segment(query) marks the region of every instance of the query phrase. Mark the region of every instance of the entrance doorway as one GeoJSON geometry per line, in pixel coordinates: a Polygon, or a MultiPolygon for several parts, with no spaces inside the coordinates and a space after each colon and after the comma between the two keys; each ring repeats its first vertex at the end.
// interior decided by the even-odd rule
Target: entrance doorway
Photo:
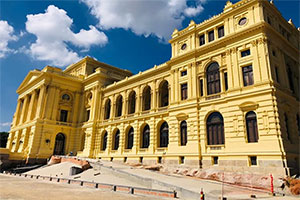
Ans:
{"type": "Polygon", "coordinates": [[[55,143],[54,152],[53,154],[56,155],[64,155],[65,141],[65,137],[63,133],[60,133],[56,135],[55,143]]]}

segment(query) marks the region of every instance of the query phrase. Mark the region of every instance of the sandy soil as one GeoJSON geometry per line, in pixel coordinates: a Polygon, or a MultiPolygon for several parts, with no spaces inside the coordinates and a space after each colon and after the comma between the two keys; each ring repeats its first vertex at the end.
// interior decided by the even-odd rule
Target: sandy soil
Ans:
{"type": "Polygon", "coordinates": [[[80,186],[64,184],[54,183],[50,183],[45,181],[39,180],[29,179],[22,177],[17,177],[6,175],[0,174],[0,199],[3,200],[80,200],[84,199],[89,200],[108,200],[106,199],[121,200],[129,199],[136,200],[153,200],[156,198],[150,197],[146,197],[117,192],[82,187],[80,186]]]}

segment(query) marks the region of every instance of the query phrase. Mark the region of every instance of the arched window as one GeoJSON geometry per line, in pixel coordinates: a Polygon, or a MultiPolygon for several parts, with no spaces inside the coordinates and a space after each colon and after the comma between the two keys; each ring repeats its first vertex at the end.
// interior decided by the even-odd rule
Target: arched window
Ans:
{"type": "Polygon", "coordinates": [[[118,150],[119,146],[119,141],[120,133],[119,129],[115,132],[114,136],[113,140],[114,138],[113,142],[114,141],[113,145],[114,144],[113,146],[113,150],[118,150]]]}
{"type": "Polygon", "coordinates": [[[142,135],[142,143],[141,147],[144,148],[148,148],[150,143],[150,128],[148,124],[143,128],[142,135]]]}
{"type": "Polygon", "coordinates": [[[182,121],[180,124],[180,134],[181,146],[185,146],[187,142],[187,125],[186,121],[182,121]]]}
{"type": "Polygon", "coordinates": [[[150,110],[151,106],[151,90],[150,86],[146,86],[143,90],[143,94],[142,98],[143,104],[143,111],[150,110]]]}
{"type": "Polygon", "coordinates": [[[69,101],[71,99],[69,95],[67,94],[63,94],[62,96],[62,100],[69,101]]]}
{"type": "Polygon", "coordinates": [[[105,103],[105,108],[104,119],[109,119],[110,118],[111,106],[111,100],[109,99],[107,99],[105,103]]]}
{"type": "Polygon", "coordinates": [[[52,154],[57,155],[64,155],[65,141],[65,135],[63,133],[59,133],[56,135],[55,142],[54,153],[52,154]]]}
{"type": "Polygon", "coordinates": [[[135,112],[136,100],[136,95],[135,91],[133,91],[129,94],[128,103],[128,114],[131,114],[135,112]]]}
{"type": "Polygon", "coordinates": [[[123,99],[121,95],[120,94],[117,98],[116,103],[116,111],[115,116],[118,117],[122,115],[122,107],[123,99]]]}
{"type": "Polygon", "coordinates": [[[255,112],[251,111],[246,114],[246,121],[247,137],[248,143],[258,142],[258,135],[257,120],[255,112]]]}
{"type": "Polygon", "coordinates": [[[126,144],[127,142],[126,149],[132,149],[133,145],[134,137],[134,129],[131,127],[128,132],[127,135],[127,140],[126,144]]]}
{"type": "Polygon", "coordinates": [[[222,115],[218,112],[213,112],[215,113],[210,114],[207,120],[207,124],[206,122],[207,128],[207,144],[210,145],[217,145],[224,144],[224,126],[223,119],[222,115]]]}
{"type": "Polygon", "coordinates": [[[167,81],[163,81],[160,85],[159,89],[159,93],[160,101],[159,103],[160,107],[164,107],[169,105],[169,94],[168,83],[167,81]]]}
{"type": "Polygon", "coordinates": [[[212,63],[208,66],[206,71],[207,85],[207,93],[208,95],[213,94],[219,93],[221,91],[220,86],[220,79],[219,66],[217,62],[213,62],[215,63],[212,63]]]}
{"type": "Polygon", "coordinates": [[[105,131],[102,138],[102,143],[101,150],[104,151],[106,150],[107,146],[107,134],[108,136],[107,131],[105,131]]]}
{"type": "Polygon", "coordinates": [[[167,147],[169,142],[169,128],[167,122],[165,122],[161,125],[160,130],[160,138],[159,136],[160,140],[159,147],[167,147]]]}

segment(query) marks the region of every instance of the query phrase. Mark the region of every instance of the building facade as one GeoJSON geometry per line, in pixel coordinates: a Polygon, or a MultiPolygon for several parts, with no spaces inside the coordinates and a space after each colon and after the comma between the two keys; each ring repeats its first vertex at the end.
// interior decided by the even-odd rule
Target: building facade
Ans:
{"type": "Polygon", "coordinates": [[[299,172],[299,139],[300,133],[299,116],[299,32],[291,21],[287,22],[271,2],[259,0],[243,0],[234,4],[227,2],[222,13],[196,25],[192,20],[188,27],[180,31],[174,30],[171,41],[172,55],[169,61],[137,74],[108,65],[87,57],[63,70],[53,67],[47,66],[42,70],[31,71],[17,90],[19,97],[6,150],[10,160],[25,160],[30,161],[48,158],[53,154],[62,155],[72,152],[79,156],[123,162],[161,163],[176,166],[204,168],[214,167],[231,171],[271,173],[282,175],[299,172]]]}

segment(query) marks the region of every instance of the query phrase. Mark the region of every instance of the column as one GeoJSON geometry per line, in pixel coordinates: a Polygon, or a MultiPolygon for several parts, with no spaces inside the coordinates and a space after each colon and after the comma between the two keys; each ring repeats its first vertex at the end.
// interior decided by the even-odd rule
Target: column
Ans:
{"type": "Polygon", "coordinates": [[[170,100],[170,104],[174,103],[175,94],[174,90],[175,86],[175,78],[174,74],[175,70],[171,70],[171,72],[170,81],[171,79],[170,84],[172,86],[171,89],[171,93],[170,98],[171,96],[170,100]]]}
{"type": "Polygon", "coordinates": [[[124,117],[128,115],[129,106],[128,103],[129,105],[128,95],[129,95],[127,90],[125,91],[124,100],[124,104],[122,108],[123,109],[124,107],[124,111],[123,115],[124,117]]]}
{"type": "MultiPolygon", "coordinates": [[[[188,75],[188,89],[187,87],[188,91],[188,99],[190,99],[194,97],[195,93],[192,92],[192,86],[193,88],[192,83],[192,72],[191,65],[193,64],[189,64],[188,67],[187,71],[188,75]]],[[[195,84],[194,87],[196,86],[195,84]]]]}
{"type": "Polygon", "coordinates": [[[151,105],[152,110],[156,110],[157,108],[157,103],[156,99],[157,101],[156,92],[156,81],[155,79],[152,83],[152,91],[151,89],[152,95],[151,94],[152,100],[151,102],[152,104],[152,107],[151,105]]]}
{"type": "Polygon", "coordinates": [[[175,80],[175,86],[174,91],[175,99],[174,97],[175,102],[178,102],[179,101],[179,97],[180,95],[178,93],[179,80],[178,79],[178,73],[179,69],[177,69],[179,68],[175,69],[175,74],[174,72],[175,80]]]}
{"type": "Polygon", "coordinates": [[[229,90],[233,88],[234,87],[233,82],[233,77],[234,75],[232,71],[231,55],[229,54],[231,54],[229,49],[227,49],[226,52],[226,60],[227,70],[228,88],[229,90]]]}
{"type": "MultiPolygon", "coordinates": [[[[127,116],[127,113],[125,113],[125,110],[127,106],[126,105],[128,102],[126,100],[127,95],[126,92],[121,93],[122,97],[123,95],[122,102],[122,113],[120,117],[122,118],[123,117],[124,118],[126,114],[127,116]]],[[[128,98],[127,99],[128,101],[128,98]]]]}
{"type": "Polygon", "coordinates": [[[24,98],[23,106],[20,118],[20,123],[23,123],[25,121],[27,114],[28,101],[29,99],[28,100],[29,96],[27,94],[24,98]]]}
{"type": "Polygon", "coordinates": [[[20,110],[21,106],[22,102],[21,104],[22,100],[20,99],[18,99],[17,104],[17,106],[13,121],[13,126],[16,126],[19,120],[20,110]]]}
{"type": "Polygon", "coordinates": [[[37,92],[33,91],[31,97],[31,99],[29,105],[28,113],[26,121],[29,121],[33,118],[31,118],[33,110],[34,104],[36,97],[36,93],[37,92]]]}
{"type": "Polygon", "coordinates": [[[49,119],[51,118],[51,116],[53,108],[53,104],[55,100],[56,99],[60,99],[61,97],[60,95],[56,96],[55,97],[55,93],[56,87],[54,86],[48,86],[48,94],[47,99],[44,100],[46,101],[45,108],[45,113],[43,114],[44,118],[49,119]]]}
{"type": "Polygon", "coordinates": [[[96,117],[98,113],[97,110],[98,112],[97,108],[97,104],[99,97],[99,91],[98,86],[97,86],[93,88],[93,94],[91,106],[90,114],[91,116],[90,115],[90,120],[94,121],[92,120],[96,119],[96,117]]]}
{"type": "Polygon", "coordinates": [[[136,113],[140,114],[138,113],[140,113],[142,109],[141,108],[141,100],[142,96],[141,91],[141,86],[138,86],[137,92],[136,105],[136,113]]]}
{"type": "Polygon", "coordinates": [[[195,98],[199,96],[199,94],[198,96],[199,90],[197,89],[199,85],[199,82],[197,82],[197,76],[196,63],[193,63],[191,68],[192,68],[191,72],[193,73],[191,74],[192,80],[192,85],[188,87],[191,87],[192,95],[193,98],[195,98]]]}
{"type": "Polygon", "coordinates": [[[78,121],[78,117],[79,113],[78,115],[79,105],[79,99],[80,95],[79,92],[75,92],[75,97],[73,101],[73,114],[71,122],[73,123],[77,123],[78,121]]]}
{"type": "Polygon", "coordinates": [[[225,92],[225,87],[224,74],[224,70],[221,70],[220,73],[220,80],[221,92],[225,92]]]}
{"type": "Polygon", "coordinates": [[[242,87],[240,80],[240,70],[241,70],[238,65],[237,50],[235,47],[233,48],[232,49],[232,53],[231,55],[233,66],[232,65],[233,71],[233,77],[232,75],[233,79],[234,86],[235,88],[239,87],[242,87]]]}
{"type": "Polygon", "coordinates": [[[43,113],[44,106],[45,102],[44,104],[46,93],[46,86],[44,85],[42,85],[40,90],[39,97],[37,105],[37,110],[35,119],[36,118],[41,118],[43,113]]]}
{"type": "Polygon", "coordinates": [[[257,42],[256,40],[251,42],[252,45],[251,52],[253,52],[253,66],[252,64],[253,74],[254,82],[257,83],[257,82],[261,82],[261,77],[260,70],[261,66],[260,61],[260,57],[259,52],[257,48],[257,42]]]}
{"type": "MultiPolygon", "coordinates": [[[[55,98],[54,100],[52,112],[51,119],[55,121],[57,121],[58,107],[60,98],[55,98]]],[[[55,89],[55,96],[58,97],[60,96],[60,90],[57,86],[55,89]]]]}

